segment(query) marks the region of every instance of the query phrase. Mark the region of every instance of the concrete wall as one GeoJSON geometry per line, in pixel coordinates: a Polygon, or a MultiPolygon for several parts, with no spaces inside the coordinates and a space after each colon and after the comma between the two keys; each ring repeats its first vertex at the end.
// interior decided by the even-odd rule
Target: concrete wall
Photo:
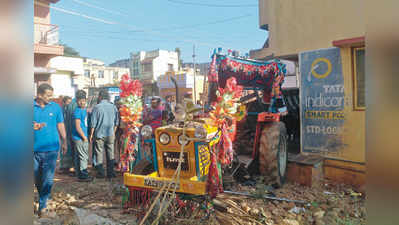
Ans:
{"type": "MultiPolygon", "coordinates": [[[[160,76],[157,81],[158,86],[160,90],[161,95],[164,97],[167,95],[174,95],[175,91],[175,87],[173,83],[170,78],[170,77],[174,77],[176,80],[179,90],[183,90],[185,92],[183,93],[179,93],[183,96],[184,94],[185,93],[190,92],[194,93],[194,77],[192,69],[191,71],[183,72],[171,73],[169,72],[160,76]]],[[[204,76],[202,75],[196,75],[196,90],[195,88],[196,94],[196,99],[199,100],[201,95],[203,92],[203,88],[204,76]]],[[[194,94],[193,97],[194,99],[194,94]]]]}
{"type": "MultiPolygon", "coordinates": [[[[130,76],[130,72],[129,68],[114,67],[110,67],[104,66],[104,63],[100,61],[86,60],[86,63],[84,63],[84,70],[90,70],[90,75],[94,75],[96,87],[100,87],[100,86],[113,84],[119,82],[122,76],[122,75],[127,74],[130,76]],[[104,71],[104,77],[102,78],[99,77],[99,71],[104,71]],[[114,72],[116,72],[118,76],[114,78],[114,72]],[[92,63],[93,64],[88,64],[88,62],[92,63]]],[[[90,85],[90,79],[80,79],[85,82],[88,80],[89,81],[87,85],[87,86],[90,85]]]]}
{"type": "Polygon", "coordinates": [[[153,62],[153,75],[152,79],[155,81],[157,80],[160,75],[164,74],[169,70],[168,65],[168,64],[172,64],[173,66],[173,71],[176,71],[178,68],[178,60],[177,53],[163,50],[159,50],[159,56],[154,59],[153,62]]]}
{"type": "MultiPolygon", "coordinates": [[[[364,2],[361,0],[289,0],[259,0],[259,12],[260,10],[259,24],[262,29],[268,28],[269,32],[269,47],[262,49],[251,51],[251,57],[261,59],[272,54],[276,57],[292,56],[297,57],[298,53],[313,50],[332,47],[332,41],[365,36],[365,22],[366,20],[363,8],[364,2]]],[[[354,110],[353,101],[354,88],[353,83],[354,76],[353,71],[352,51],[350,47],[341,47],[342,67],[346,97],[351,101],[345,108],[346,121],[344,125],[345,132],[343,136],[343,141],[346,145],[339,155],[330,155],[327,157],[342,160],[361,163],[365,163],[365,111],[360,111],[354,110]]]]}
{"type": "Polygon", "coordinates": [[[342,159],[357,162],[366,162],[365,155],[365,111],[354,110],[354,99],[353,94],[354,88],[353,79],[354,81],[354,76],[352,68],[352,55],[351,48],[347,47],[345,48],[341,48],[342,66],[344,81],[345,94],[347,98],[350,102],[344,109],[346,119],[343,127],[344,129],[343,141],[346,145],[339,155],[330,155],[330,157],[338,159],[342,159]]]}
{"type": "Polygon", "coordinates": [[[76,91],[79,87],[75,82],[74,78],[72,77],[83,76],[83,58],[73,57],[58,56],[51,59],[49,63],[49,67],[56,69],[56,73],[51,74],[50,79],[50,83],[54,89],[54,97],[57,97],[61,95],[65,96],[65,95],[73,97],[76,91]]]}
{"type": "Polygon", "coordinates": [[[51,74],[50,79],[50,83],[51,85],[54,89],[53,95],[54,97],[65,96],[69,96],[74,97],[76,91],[76,87],[73,84],[72,76],[72,72],[68,71],[57,71],[57,73],[53,74],[51,74]]]}
{"type": "Polygon", "coordinates": [[[132,62],[130,70],[133,71],[134,69],[132,64],[137,63],[138,65],[139,78],[142,79],[156,81],[160,75],[165,74],[169,69],[167,64],[173,64],[173,70],[176,71],[178,70],[178,57],[177,52],[164,50],[155,50],[151,51],[142,51],[134,53],[130,53],[131,61],[132,62]],[[149,58],[154,58],[152,63],[153,67],[152,72],[144,72],[141,63],[142,61],[149,58]]]}
{"type": "Polygon", "coordinates": [[[42,5],[46,5],[49,6],[49,3],[45,1],[38,0],[34,0],[35,3],[38,3],[36,4],[34,4],[34,23],[50,24],[50,8],[42,5]]]}
{"type": "Polygon", "coordinates": [[[286,0],[259,0],[260,19],[260,27],[264,27],[267,23],[269,30],[269,48],[259,50],[251,51],[251,57],[259,59],[272,54],[276,56],[283,56],[295,54],[299,52],[323,48],[332,47],[332,41],[352,37],[365,36],[365,16],[363,7],[364,3],[362,0],[286,0]]]}
{"type": "Polygon", "coordinates": [[[59,56],[52,58],[50,61],[50,67],[54,68],[58,70],[70,71],[75,75],[82,75],[84,74],[83,65],[83,60],[82,58],[74,57],[59,56]]]}

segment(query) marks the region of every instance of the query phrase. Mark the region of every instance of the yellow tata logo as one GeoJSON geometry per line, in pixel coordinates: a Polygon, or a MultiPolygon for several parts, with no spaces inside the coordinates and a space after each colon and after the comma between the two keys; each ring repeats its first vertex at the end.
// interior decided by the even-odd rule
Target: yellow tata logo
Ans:
{"type": "Polygon", "coordinates": [[[314,60],[311,66],[311,72],[313,76],[319,79],[321,79],[325,78],[331,73],[332,69],[332,65],[330,61],[326,58],[318,58],[314,60]],[[327,64],[327,69],[325,73],[321,74],[316,71],[316,67],[317,68],[319,67],[319,63],[323,63],[327,64]]]}

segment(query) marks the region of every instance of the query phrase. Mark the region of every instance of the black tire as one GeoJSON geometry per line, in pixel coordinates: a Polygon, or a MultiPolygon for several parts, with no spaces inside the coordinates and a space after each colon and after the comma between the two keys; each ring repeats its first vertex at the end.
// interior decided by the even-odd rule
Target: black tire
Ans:
{"type": "Polygon", "coordinates": [[[284,184],[286,175],[287,160],[288,156],[287,147],[287,131],[285,126],[283,122],[271,122],[265,124],[262,131],[260,139],[259,150],[259,168],[260,174],[264,176],[265,183],[269,183],[275,186],[280,187],[284,184]]]}

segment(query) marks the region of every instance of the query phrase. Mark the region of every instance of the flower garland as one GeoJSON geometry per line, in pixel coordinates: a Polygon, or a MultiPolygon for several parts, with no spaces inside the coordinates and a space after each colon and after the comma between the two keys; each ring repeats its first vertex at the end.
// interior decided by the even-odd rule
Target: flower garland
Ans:
{"type": "Polygon", "coordinates": [[[216,94],[217,96],[217,101],[212,104],[215,109],[208,114],[212,120],[210,125],[218,127],[221,132],[221,136],[218,144],[211,149],[211,162],[209,170],[207,188],[211,197],[216,197],[217,194],[223,192],[223,188],[221,174],[221,166],[230,164],[233,159],[233,154],[232,141],[235,131],[235,121],[241,120],[245,115],[245,107],[238,102],[242,95],[243,87],[238,85],[236,79],[233,77],[227,80],[225,88],[219,88],[216,94]],[[232,125],[229,125],[228,120],[230,120],[232,125]]]}
{"type": "Polygon", "coordinates": [[[131,171],[130,165],[135,161],[137,145],[136,138],[139,132],[139,128],[142,124],[140,123],[143,107],[141,98],[142,94],[142,84],[137,80],[131,80],[129,76],[126,74],[122,76],[120,84],[121,93],[120,95],[121,99],[120,101],[121,105],[120,110],[120,117],[125,126],[123,132],[124,143],[123,147],[123,151],[120,158],[120,167],[122,172],[131,171]]]}

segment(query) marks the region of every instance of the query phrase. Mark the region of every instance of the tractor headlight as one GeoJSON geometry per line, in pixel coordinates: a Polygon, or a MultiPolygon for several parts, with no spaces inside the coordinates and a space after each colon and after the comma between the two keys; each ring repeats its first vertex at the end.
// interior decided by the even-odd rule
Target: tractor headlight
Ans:
{"type": "Polygon", "coordinates": [[[170,140],[170,136],[166,133],[162,133],[159,137],[159,140],[161,144],[165,145],[169,144],[170,140]]]}
{"type": "Polygon", "coordinates": [[[141,131],[141,135],[144,137],[151,137],[152,133],[152,127],[148,125],[146,125],[142,127],[141,131]]]}
{"type": "Polygon", "coordinates": [[[180,135],[179,135],[178,139],[178,143],[181,145],[187,145],[189,141],[188,140],[187,141],[188,137],[184,135],[183,137],[183,134],[182,134],[180,135]]]}
{"type": "Polygon", "coordinates": [[[196,138],[200,138],[203,139],[207,137],[207,133],[206,129],[202,126],[198,126],[200,127],[196,127],[195,130],[195,134],[194,134],[196,138]]]}

